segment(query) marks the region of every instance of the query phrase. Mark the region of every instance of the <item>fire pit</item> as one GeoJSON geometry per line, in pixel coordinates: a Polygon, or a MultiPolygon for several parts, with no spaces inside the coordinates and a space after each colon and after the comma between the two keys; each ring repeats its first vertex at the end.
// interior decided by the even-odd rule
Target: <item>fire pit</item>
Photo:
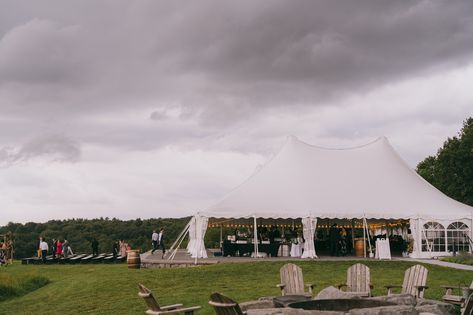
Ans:
{"type": "Polygon", "coordinates": [[[390,302],[377,300],[361,299],[323,299],[319,300],[313,300],[297,302],[289,304],[288,307],[293,308],[307,310],[332,311],[346,312],[353,309],[357,309],[374,308],[388,306],[394,306],[397,304],[390,302]]]}

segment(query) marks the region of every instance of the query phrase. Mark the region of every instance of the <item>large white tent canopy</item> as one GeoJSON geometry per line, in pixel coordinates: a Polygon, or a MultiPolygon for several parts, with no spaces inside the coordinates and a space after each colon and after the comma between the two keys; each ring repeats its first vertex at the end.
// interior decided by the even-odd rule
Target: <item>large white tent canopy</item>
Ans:
{"type": "MultiPolygon", "coordinates": [[[[424,223],[431,221],[467,222],[470,233],[473,214],[473,208],[449,198],[426,181],[407,165],[392,147],[386,137],[381,137],[370,143],[359,147],[344,149],[328,149],[310,145],[290,136],[281,150],[258,171],[216,204],[200,212],[193,218],[190,236],[189,251],[194,257],[205,257],[203,244],[208,218],[256,218],[276,218],[303,218],[304,238],[313,238],[318,218],[348,218],[409,219],[415,243],[415,250],[419,255],[424,223]]],[[[314,246],[309,244],[305,251],[306,257],[316,257],[314,246]]]]}
{"type": "Polygon", "coordinates": [[[394,150],[384,136],[366,145],[348,149],[326,149],[307,144],[294,137],[289,137],[281,151],[262,168],[218,203],[201,212],[203,216],[232,218],[241,217],[287,218],[317,217],[322,218],[392,218],[396,219],[419,218],[471,218],[473,208],[449,198],[427,182],[408,166],[394,150]]]}

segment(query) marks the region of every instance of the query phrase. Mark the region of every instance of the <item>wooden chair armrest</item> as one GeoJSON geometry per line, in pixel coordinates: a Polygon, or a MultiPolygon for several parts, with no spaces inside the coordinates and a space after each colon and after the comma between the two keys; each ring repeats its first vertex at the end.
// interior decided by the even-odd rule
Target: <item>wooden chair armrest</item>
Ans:
{"type": "Polygon", "coordinates": [[[211,301],[209,301],[208,304],[215,307],[234,307],[238,304],[236,303],[223,303],[211,301]]]}
{"type": "Polygon", "coordinates": [[[339,290],[343,287],[347,287],[347,284],[340,284],[338,285],[337,286],[337,287],[339,290]]]}
{"type": "Polygon", "coordinates": [[[172,304],[174,305],[160,306],[160,309],[165,310],[170,310],[178,308],[183,306],[183,304],[172,304]]]}

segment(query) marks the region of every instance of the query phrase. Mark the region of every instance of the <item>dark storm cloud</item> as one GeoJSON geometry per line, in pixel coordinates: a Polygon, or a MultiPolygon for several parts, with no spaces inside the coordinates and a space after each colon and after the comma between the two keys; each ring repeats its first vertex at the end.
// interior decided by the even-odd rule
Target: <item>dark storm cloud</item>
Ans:
{"type": "MultiPolygon", "coordinates": [[[[403,1],[399,0],[345,1],[240,1],[236,2],[206,1],[193,2],[123,1],[47,1],[40,4],[23,1],[4,1],[0,3],[0,111],[32,120],[33,125],[47,120],[60,121],[77,138],[82,140],[80,123],[98,115],[117,115],[132,108],[143,112],[143,126],[133,124],[133,133],[144,142],[162,144],[166,141],[152,141],[162,133],[169,143],[179,141],[183,122],[193,120],[204,126],[224,131],[256,119],[269,111],[273,113],[290,106],[300,112],[316,106],[330,105],[347,96],[362,93],[405,79],[443,71],[471,63],[473,54],[473,1],[403,1]],[[164,107],[178,109],[181,121],[168,118],[162,104],[172,104],[164,107]],[[145,122],[151,120],[157,125],[167,121],[165,132],[159,133],[145,122]]],[[[110,132],[101,132],[99,124],[83,133],[94,133],[93,140],[114,146],[119,142],[132,146],[137,142],[110,132]]]]}

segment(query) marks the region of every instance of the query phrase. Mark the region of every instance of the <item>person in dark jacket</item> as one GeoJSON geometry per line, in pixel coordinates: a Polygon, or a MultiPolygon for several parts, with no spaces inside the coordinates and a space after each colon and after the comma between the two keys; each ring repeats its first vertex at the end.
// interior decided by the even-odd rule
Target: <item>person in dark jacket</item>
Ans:
{"type": "Polygon", "coordinates": [[[329,236],[330,248],[331,256],[339,256],[339,249],[338,251],[339,246],[340,236],[340,232],[338,228],[336,223],[335,223],[330,227],[329,232],[329,236]]]}
{"type": "Polygon", "coordinates": [[[113,242],[112,254],[113,252],[113,257],[117,257],[119,252],[119,244],[117,240],[115,240],[114,244],[113,242]]]}
{"type": "Polygon", "coordinates": [[[93,238],[91,244],[92,250],[92,254],[93,256],[97,256],[98,254],[99,242],[95,239],[97,238],[93,238]]]}
{"type": "Polygon", "coordinates": [[[56,257],[56,249],[57,251],[56,244],[56,240],[54,239],[52,239],[52,242],[50,247],[53,258],[54,260],[56,257]]]}

